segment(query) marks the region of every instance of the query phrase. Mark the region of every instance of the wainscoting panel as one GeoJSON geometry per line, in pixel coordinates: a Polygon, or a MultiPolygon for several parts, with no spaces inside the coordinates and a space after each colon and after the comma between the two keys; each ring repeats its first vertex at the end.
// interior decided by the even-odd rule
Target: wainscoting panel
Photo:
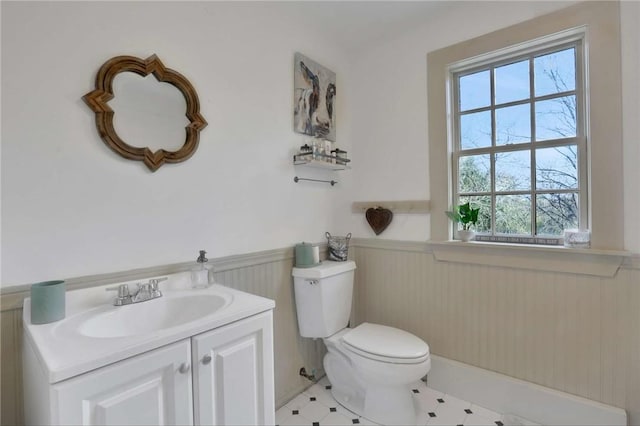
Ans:
{"type": "MultiPolygon", "coordinates": [[[[403,328],[425,339],[434,354],[627,409],[632,424],[640,424],[640,276],[639,261],[621,268],[612,278],[436,261],[427,243],[388,242],[353,241],[349,254],[357,264],[352,324],[369,321],[403,328]]],[[[213,260],[217,281],[225,285],[276,300],[274,319],[276,406],[280,406],[311,383],[297,374],[301,366],[322,376],[322,359],[325,350],[322,341],[300,338],[298,331],[291,274],[293,249],[280,249],[213,260]]],[[[5,425],[22,425],[21,343],[22,335],[22,298],[28,297],[28,286],[19,291],[3,292],[1,299],[0,334],[1,338],[0,403],[0,424],[5,425]]],[[[68,280],[70,287],[79,288],[188,270],[189,263],[68,280]]]]}
{"type": "MultiPolygon", "coordinates": [[[[275,300],[276,306],[274,313],[274,331],[276,407],[280,406],[309,386],[311,382],[299,376],[299,369],[304,366],[309,372],[315,369],[322,376],[322,358],[326,350],[321,340],[306,339],[299,336],[295,308],[291,271],[293,264],[293,249],[287,248],[213,260],[216,281],[227,286],[275,300]]],[[[22,336],[22,300],[29,295],[28,287],[24,287],[21,291],[2,295],[3,300],[0,322],[1,345],[0,350],[1,363],[0,378],[0,425],[23,425],[21,350],[22,336]]],[[[188,270],[190,263],[186,263],[149,268],[144,271],[120,272],[93,277],[69,279],[74,288],[139,279],[188,270]]]]}
{"type": "Polygon", "coordinates": [[[274,311],[274,330],[276,406],[279,407],[313,383],[299,376],[299,369],[304,366],[310,374],[313,368],[321,375],[322,361],[325,351],[324,345],[321,340],[314,340],[300,337],[298,329],[291,272],[293,267],[293,259],[287,259],[282,261],[269,263],[227,271],[216,275],[216,281],[233,288],[272,299],[276,301],[276,307],[274,311]]]}
{"type": "Polygon", "coordinates": [[[23,399],[22,390],[22,361],[21,357],[22,337],[22,309],[15,309],[6,311],[0,313],[0,358],[1,362],[0,373],[0,423],[3,425],[19,425],[23,424],[23,420],[22,403],[23,399]]]}
{"type": "Polygon", "coordinates": [[[613,278],[436,261],[426,243],[406,244],[379,244],[362,240],[355,242],[357,312],[357,322],[369,321],[398,327],[414,333],[427,341],[434,354],[626,409],[634,425],[640,423],[640,269],[624,265],[613,278]]]}

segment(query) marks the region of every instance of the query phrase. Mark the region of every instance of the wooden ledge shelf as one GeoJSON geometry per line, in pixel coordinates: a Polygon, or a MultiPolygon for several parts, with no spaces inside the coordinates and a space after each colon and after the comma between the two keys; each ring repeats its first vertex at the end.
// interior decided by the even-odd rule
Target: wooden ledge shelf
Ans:
{"type": "Polygon", "coordinates": [[[401,201],[378,201],[356,202],[352,202],[352,213],[360,213],[364,214],[369,208],[375,208],[380,207],[391,210],[395,214],[426,214],[430,212],[430,200],[403,200],[401,201]]]}
{"type": "Polygon", "coordinates": [[[497,243],[448,241],[429,241],[435,258],[439,261],[525,269],[607,277],[614,277],[626,259],[633,256],[632,252],[624,251],[567,248],[562,246],[550,246],[528,245],[497,243]]]}

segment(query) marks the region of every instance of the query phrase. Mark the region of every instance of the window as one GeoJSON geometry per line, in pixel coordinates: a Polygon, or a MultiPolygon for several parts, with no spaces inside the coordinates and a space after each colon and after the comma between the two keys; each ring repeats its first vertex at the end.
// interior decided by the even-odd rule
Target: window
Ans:
{"type": "MultiPolygon", "coordinates": [[[[531,54],[535,57],[568,49],[575,44],[576,76],[575,90],[577,113],[575,142],[578,161],[578,191],[579,225],[591,229],[591,248],[602,250],[622,250],[624,246],[624,201],[622,109],[620,18],[620,2],[580,2],[580,3],[467,40],[431,51],[427,55],[427,73],[429,172],[429,195],[431,206],[429,238],[434,241],[451,240],[453,225],[445,213],[459,197],[454,177],[452,159],[456,146],[454,103],[454,75],[468,75],[484,70],[490,73],[501,66],[519,62],[531,54]]],[[[568,138],[537,140],[533,133],[531,142],[517,142],[531,155],[539,154],[535,150],[546,144],[570,142],[568,138]]],[[[532,172],[531,211],[531,233],[523,236],[533,239],[535,195],[538,189],[544,194],[544,188],[537,187],[532,172]]],[[[498,106],[507,104],[509,97],[505,92],[499,92],[499,103],[488,109],[488,115],[495,114],[498,106]]],[[[493,229],[478,237],[500,237],[513,238],[515,234],[492,234],[493,229]]],[[[463,246],[482,251],[486,244],[463,246]]],[[[494,192],[484,193],[491,199],[498,195],[494,192]]],[[[491,226],[495,226],[495,214],[491,213],[491,226]]],[[[534,101],[541,96],[530,90],[534,101]]],[[[535,129],[535,115],[529,122],[535,129]]],[[[517,144],[507,145],[517,152],[517,144]]],[[[486,152],[491,168],[491,152],[486,152]]],[[[491,128],[491,145],[495,136],[491,128]]],[[[512,139],[520,135],[507,134],[512,139]]]]}
{"type": "Polygon", "coordinates": [[[560,244],[564,228],[588,228],[588,200],[587,151],[584,77],[583,34],[579,32],[558,40],[545,40],[529,43],[515,51],[497,52],[450,66],[451,159],[452,205],[469,202],[480,209],[476,240],[527,243],[560,244]]]}

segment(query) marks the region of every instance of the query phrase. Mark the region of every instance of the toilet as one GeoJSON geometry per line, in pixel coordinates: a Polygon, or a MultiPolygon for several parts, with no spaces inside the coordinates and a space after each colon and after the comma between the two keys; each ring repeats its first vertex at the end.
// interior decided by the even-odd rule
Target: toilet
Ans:
{"type": "Polygon", "coordinates": [[[307,268],[293,268],[294,286],[297,315],[300,335],[309,338],[322,338],[328,351],[323,360],[324,368],[330,382],[332,395],[341,405],[373,422],[386,425],[398,424],[407,425],[416,424],[417,409],[413,399],[410,385],[418,381],[427,374],[431,365],[429,347],[423,340],[412,334],[396,328],[366,322],[353,328],[348,328],[352,302],[355,261],[338,262],[324,261],[319,265],[307,268]]]}

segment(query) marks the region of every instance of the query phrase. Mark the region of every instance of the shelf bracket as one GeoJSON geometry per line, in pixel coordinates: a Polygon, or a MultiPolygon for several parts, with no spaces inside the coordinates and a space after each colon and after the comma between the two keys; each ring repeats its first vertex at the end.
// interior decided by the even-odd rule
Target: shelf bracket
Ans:
{"type": "Polygon", "coordinates": [[[293,180],[294,180],[295,183],[298,183],[300,181],[309,181],[325,183],[330,183],[332,187],[333,186],[338,183],[337,181],[333,180],[322,180],[306,178],[300,178],[297,176],[295,176],[293,180]]]}

